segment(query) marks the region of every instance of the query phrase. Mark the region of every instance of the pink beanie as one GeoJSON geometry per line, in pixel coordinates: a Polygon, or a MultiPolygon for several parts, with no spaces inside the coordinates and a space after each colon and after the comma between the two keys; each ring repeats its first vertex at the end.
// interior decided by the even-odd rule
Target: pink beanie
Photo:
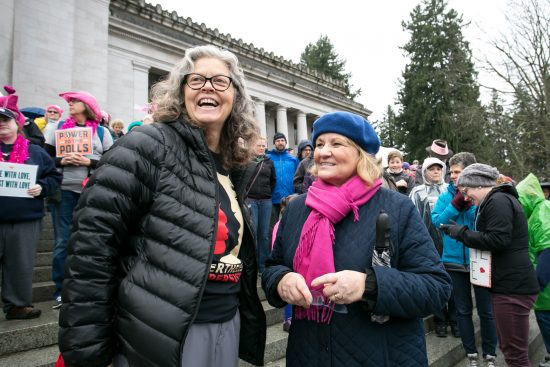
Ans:
{"type": "Polygon", "coordinates": [[[61,107],[57,105],[56,105],[51,104],[46,107],[46,111],[49,110],[55,110],[59,113],[60,117],[63,113],[63,109],[61,109],[61,107]]]}
{"type": "Polygon", "coordinates": [[[101,110],[95,98],[89,93],[85,91],[81,91],[77,92],[66,92],[58,94],[68,102],[72,99],[75,99],[80,101],[87,105],[91,109],[95,116],[95,121],[100,122],[101,120],[101,110]]]}

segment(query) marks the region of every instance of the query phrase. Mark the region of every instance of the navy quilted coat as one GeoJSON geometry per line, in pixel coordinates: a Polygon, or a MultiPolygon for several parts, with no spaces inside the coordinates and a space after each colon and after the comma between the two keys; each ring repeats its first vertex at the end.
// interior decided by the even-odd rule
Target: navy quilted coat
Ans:
{"type": "MultiPolygon", "coordinates": [[[[215,164],[208,150],[202,130],[182,121],[146,125],[117,140],[113,148],[105,154],[80,199],[74,216],[73,231],[70,239],[62,294],[63,304],[60,315],[59,345],[67,366],[104,367],[110,363],[115,353],[123,352],[132,367],[179,367],[181,350],[189,328],[196,316],[209,271],[217,231],[218,207],[215,164]]],[[[241,322],[240,357],[254,364],[263,365],[266,332],[265,315],[257,293],[257,271],[254,241],[250,229],[248,216],[242,204],[247,179],[232,172],[232,180],[239,198],[245,222],[243,239],[239,254],[244,266],[239,297],[241,322]]]]}
{"type": "MultiPolygon", "coordinates": [[[[331,324],[320,324],[305,320],[292,320],[287,351],[287,366],[339,367],[428,366],[422,317],[442,308],[450,296],[452,282],[444,269],[430,237],[417,211],[409,198],[399,193],[382,188],[359,210],[360,220],[354,223],[352,213],[335,225],[334,256],[336,271],[347,270],[364,271],[371,266],[377,214],[382,210],[389,214],[391,221],[391,239],[393,243],[392,268],[374,267],[378,290],[374,313],[390,316],[390,320],[383,324],[372,323],[367,303],[362,301],[347,305],[348,314],[333,313],[331,324]]],[[[285,305],[276,291],[278,282],[285,273],[292,270],[293,257],[298,244],[302,227],[310,211],[305,205],[305,194],[291,202],[282,219],[277,236],[273,253],[266,266],[262,281],[269,303],[279,308],[285,305]]]]}

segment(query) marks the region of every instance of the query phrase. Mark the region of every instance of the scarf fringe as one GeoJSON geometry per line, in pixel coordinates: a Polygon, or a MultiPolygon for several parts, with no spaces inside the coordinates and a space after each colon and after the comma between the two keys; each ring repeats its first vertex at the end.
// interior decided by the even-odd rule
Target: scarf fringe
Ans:
{"type": "Polygon", "coordinates": [[[301,307],[296,306],[293,317],[300,320],[305,320],[314,321],[318,323],[323,323],[327,324],[330,323],[333,312],[332,305],[329,305],[330,301],[327,302],[329,303],[325,303],[325,306],[311,306],[308,309],[301,307]]]}

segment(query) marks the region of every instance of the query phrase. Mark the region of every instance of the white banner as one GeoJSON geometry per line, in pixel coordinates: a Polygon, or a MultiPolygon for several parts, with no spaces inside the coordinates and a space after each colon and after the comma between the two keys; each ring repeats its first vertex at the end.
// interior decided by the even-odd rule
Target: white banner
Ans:
{"type": "Polygon", "coordinates": [[[491,262],[492,258],[491,252],[487,251],[483,251],[478,249],[474,249],[470,248],[470,279],[471,283],[480,286],[484,287],[491,288],[491,277],[492,271],[491,262]]]}
{"type": "Polygon", "coordinates": [[[7,162],[0,162],[0,196],[31,198],[33,197],[27,194],[27,190],[36,183],[36,178],[38,166],[34,165],[19,164],[7,162]]]}

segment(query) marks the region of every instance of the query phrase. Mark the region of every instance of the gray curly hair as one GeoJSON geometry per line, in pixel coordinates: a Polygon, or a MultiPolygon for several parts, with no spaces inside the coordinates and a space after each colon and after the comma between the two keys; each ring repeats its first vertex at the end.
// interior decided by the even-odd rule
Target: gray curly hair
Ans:
{"type": "Polygon", "coordinates": [[[227,65],[235,90],[235,98],[230,116],[224,124],[220,138],[220,151],[224,153],[222,157],[223,166],[227,169],[245,165],[254,155],[252,143],[243,148],[238,143],[239,136],[249,142],[255,141],[259,134],[259,130],[254,117],[254,104],[247,91],[244,75],[237,58],[232,52],[210,45],[192,47],[186,51],[185,55],[173,68],[166,79],[155,84],[151,91],[151,99],[156,108],[153,115],[154,121],[164,122],[173,121],[183,118],[192,124],[188,117],[184,101],[183,86],[185,75],[194,71],[195,62],[199,59],[209,57],[219,59],[227,65]]]}

